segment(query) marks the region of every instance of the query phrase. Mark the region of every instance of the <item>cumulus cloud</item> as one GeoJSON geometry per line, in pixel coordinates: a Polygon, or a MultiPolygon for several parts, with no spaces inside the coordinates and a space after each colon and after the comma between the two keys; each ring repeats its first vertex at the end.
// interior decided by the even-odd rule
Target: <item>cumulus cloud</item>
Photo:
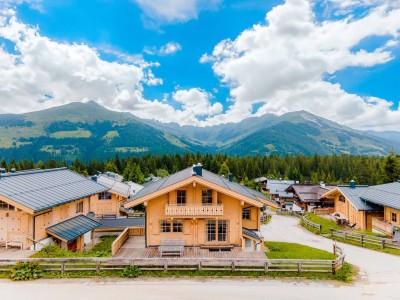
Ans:
{"type": "Polygon", "coordinates": [[[144,50],[144,52],[150,55],[155,55],[164,56],[173,54],[182,49],[182,47],[179,43],[175,42],[168,42],[168,43],[162,46],[158,49],[154,47],[148,48],[150,47],[146,47],[144,50]]]}
{"type": "Polygon", "coordinates": [[[147,25],[154,26],[172,23],[182,23],[192,19],[196,19],[200,11],[205,10],[216,9],[223,0],[154,0],[150,1],[146,0],[133,0],[142,10],[145,17],[145,21],[147,25]]]}
{"type": "Polygon", "coordinates": [[[211,55],[203,55],[201,62],[212,62],[213,70],[230,89],[230,95],[234,103],[225,113],[210,119],[211,124],[232,121],[238,121],[252,115],[253,105],[263,103],[256,114],[273,113],[281,114],[290,111],[303,109],[342,123],[360,128],[377,127],[400,128],[400,111],[389,110],[393,103],[380,99],[350,94],[343,90],[339,84],[333,84],[327,81],[326,76],[349,67],[370,67],[386,63],[394,58],[388,44],[392,45],[399,39],[400,21],[400,9],[390,8],[384,5],[371,10],[367,15],[358,19],[345,18],[340,20],[317,21],[310,2],[305,0],[287,0],[284,4],[277,6],[266,15],[266,25],[256,25],[252,28],[243,32],[234,40],[226,39],[216,45],[211,55]],[[353,50],[364,39],[373,36],[386,37],[388,43],[370,51],[364,49],[353,50]]]}

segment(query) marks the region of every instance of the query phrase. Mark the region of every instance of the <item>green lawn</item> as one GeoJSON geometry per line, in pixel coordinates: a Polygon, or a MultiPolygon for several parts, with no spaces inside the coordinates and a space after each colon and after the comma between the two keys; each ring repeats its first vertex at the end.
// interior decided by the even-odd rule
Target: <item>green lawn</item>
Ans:
{"type": "MultiPolygon", "coordinates": [[[[336,229],[339,230],[343,230],[344,228],[338,225],[334,222],[323,217],[310,213],[309,212],[306,216],[306,218],[310,221],[315,223],[321,225],[321,234],[330,234],[330,228],[336,229]]],[[[316,231],[314,228],[313,232],[316,231]]]]}
{"type": "Polygon", "coordinates": [[[111,257],[111,246],[113,242],[117,236],[102,236],[99,243],[98,243],[90,250],[82,252],[75,252],[67,250],[63,250],[59,248],[59,247],[55,245],[50,245],[45,247],[30,257],[35,258],[51,258],[74,257],[111,257]]]}
{"type": "Polygon", "coordinates": [[[267,257],[271,259],[306,259],[327,260],[331,260],[335,258],[334,254],[326,251],[307,246],[295,243],[277,242],[265,242],[265,244],[268,249],[266,253],[267,257]]]}

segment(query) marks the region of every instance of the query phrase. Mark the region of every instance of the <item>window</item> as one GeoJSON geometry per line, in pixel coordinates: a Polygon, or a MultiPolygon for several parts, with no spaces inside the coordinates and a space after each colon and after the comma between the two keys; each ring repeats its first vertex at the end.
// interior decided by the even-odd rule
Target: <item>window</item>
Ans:
{"type": "Polygon", "coordinates": [[[339,196],[339,201],[341,202],[345,202],[345,197],[342,195],[339,196]]]}
{"type": "Polygon", "coordinates": [[[108,200],[112,199],[112,194],[109,192],[102,192],[100,193],[99,194],[99,200],[108,200]]]}
{"type": "Polygon", "coordinates": [[[180,220],[173,220],[173,228],[172,226],[173,232],[178,233],[182,233],[183,231],[183,222],[180,220]]]}
{"type": "Polygon", "coordinates": [[[250,220],[251,218],[251,210],[249,209],[243,209],[242,214],[242,219],[246,220],[250,220]]]}
{"type": "Polygon", "coordinates": [[[165,221],[161,221],[160,224],[161,231],[162,233],[166,233],[171,231],[171,225],[170,221],[164,220],[165,221]]]}
{"type": "Polygon", "coordinates": [[[12,211],[16,209],[14,206],[2,201],[0,201],[0,210],[10,210],[12,211]]]}
{"type": "Polygon", "coordinates": [[[186,205],[186,190],[177,190],[177,205],[186,205]]]}
{"type": "Polygon", "coordinates": [[[396,213],[392,213],[391,217],[392,221],[393,222],[397,223],[397,214],[396,213]]]}
{"type": "Polygon", "coordinates": [[[212,196],[212,190],[203,189],[202,192],[202,204],[205,205],[212,205],[213,201],[212,196]]]}
{"type": "Polygon", "coordinates": [[[160,223],[161,232],[164,233],[171,233],[169,232],[178,233],[182,233],[183,231],[183,221],[181,220],[172,220],[174,221],[166,220],[162,220],[160,223]]]}
{"type": "Polygon", "coordinates": [[[79,202],[77,203],[76,204],[76,213],[83,213],[83,202],[79,202]]]}
{"type": "Polygon", "coordinates": [[[207,220],[206,223],[206,234],[207,242],[215,242],[217,241],[224,242],[228,241],[228,221],[226,220],[207,220]]]}

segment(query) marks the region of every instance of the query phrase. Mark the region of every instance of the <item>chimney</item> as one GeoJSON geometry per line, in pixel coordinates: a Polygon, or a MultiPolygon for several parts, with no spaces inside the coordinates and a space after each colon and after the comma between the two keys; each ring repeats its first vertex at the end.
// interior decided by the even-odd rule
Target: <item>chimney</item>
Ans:
{"type": "Polygon", "coordinates": [[[102,172],[98,171],[96,173],[97,176],[101,175],[101,173],[102,172]]]}
{"type": "Polygon", "coordinates": [[[6,173],[6,169],[4,168],[0,168],[0,174],[5,174],[6,173]]]}
{"type": "Polygon", "coordinates": [[[93,176],[91,176],[91,180],[93,180],[93,181],[97,182],[97,176],[95,175],[93,176]]]}
{"type": "Polygon", "coordinates": [[[231,183],[233,180],[233,173],[229,173],[228,178],[228,179],[231,183]]]}
{"type": "Polygon", "coordinates": [[[320,183],[320,187],[325,188],[325,184],[322,180],[320,183]]]}
{"type": "Polygon", "coordinates": [[[193,175],[202,176],[202,164],[200,163],[196,164],[198,165],[193,165],[193,175]]]}
{"type": "Polygon", "coordinates": [[[10,173],[15,173],[16,171],[15,167],[14,169],[13,167],[10,171],[12,172],[10,173]]]}
{"type": "Polygon", "coordinates": [[[356,189],[356,182],[353,180],[351,180],[350,183],[350,188],[354,189],[355,187],[356,189]]]}

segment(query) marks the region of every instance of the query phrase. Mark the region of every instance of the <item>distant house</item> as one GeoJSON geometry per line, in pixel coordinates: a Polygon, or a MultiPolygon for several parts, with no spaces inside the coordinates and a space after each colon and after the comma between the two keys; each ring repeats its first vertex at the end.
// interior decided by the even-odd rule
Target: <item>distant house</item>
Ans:
{"type": "Polygon", "coordinates": [[[127,182],[126,183],[128,184],[130,188],[130,193],[132,197],[134,195],[142,189],[144,188],[144,186],[131,181],[127,182]]]}
{"type": "Polygon", "coordinates": [[[271,199],[275,201],[281,205],[283,207],[291,207],[293,204],[293,193],[286,191],[287,188],[293,184],[295,184],[295,180],[283,180],[281,179],[277,180],[271,179],[267,179],[265,190],[265,191],[271,195],[271,199]]]}
{"type": "Polygon", "coordinates": [[[120,216],[126,213],[121,208],[131,195],[131,188],[129,184],[122,182],[122,176],[110,172],[105,173],[90,177],[95,181],[103,186],[107,187],[107,191],[100,193],[98,199],[91,202],[90,210],[97,216],[95,217],[101,218],[106,215],[111,215],[120,216]]]}
{"type": "Polygon", "coordinates": [[[260,227],[261,208],[267,203],[273,207],[277,207],[276,203],[270,201],[261,193],[248,188],[232,181],[232,175],[227,179],[203,169],[201,165],[197,164],[146,186],[126,202],[125,207],[132,208],[140,204],[144,204],[146,211],[146,247],[153,247],[162,245],[164,239],[182,239],[186,246],[221,249],[229,249],[233,247],[240,247],[244,249],[257,249],[261,247],[262,241],[259,233],[260,227]]]}
{"type": "Polygon", "coordinates": [[[43,245],[55,242],[65,249],[76,250],[81,250],[92,241],[92,231],[101,224],[86,216],[89,212],[92,203],[96,203],[100,194],[107,192],[109,188],[82,176],[66,168],[58,168],[46,170],[35,170],[6,173],[4,169],[0,170],[0,244],[8,246],[18,246],[24,249],[38,249],[43,245]]]}
{"type": "Polygon", "coordinates": [[[361,197],[363,193],[367,191],[369,187],[364,185],[358,185],[352,180],[349,185],[340,185],[323,195],[325,197],[334,199],[334,210],[350,224],[354,224],[353,226],[358,229],[372,231],[372,219],[376,217],[380,218],[383,214],[383,208],[373,203],[364,201],[361,197]]]}
{"type": "Polygon", "coordinates": [[[331,190],[337,186],[326,185],[323,183],[319,184],[293,184],[286,189],[286,192],[293,194],[294,203],[294,207],[299,208],[306,211],[311,211],[317,207],[329,207],[333,206],[333,199],[324,196],[324,194],[331,190]]]}

